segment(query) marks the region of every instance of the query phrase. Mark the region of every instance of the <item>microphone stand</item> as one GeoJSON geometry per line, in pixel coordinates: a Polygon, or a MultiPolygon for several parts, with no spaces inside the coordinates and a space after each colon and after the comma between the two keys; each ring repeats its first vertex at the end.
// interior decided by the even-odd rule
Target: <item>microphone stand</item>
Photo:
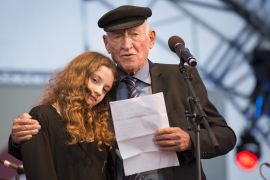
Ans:
{"type": "Polygon", "coordinates": [[[10,167],[16,170],[17,172],[16,179],[14,180],[19,180],[20,179],[20,175],[23,174],[24,174],[24,170],[23,165],[17,165],[13,164],[6,160],[1,160],[0,158],[0,162],[5,165],[5,166],[10,167]]]}
{"type": "Polygon", "coordinates": [[[24,174],[24,169],[23,171],[22,165],[19,166],[21,167],[17,169],[17,173],[16,178],[15,180],[19,180],[20,179],[20,175],[23,174],[24,174]]]}
{"type": "Polygon", "coordinates": [[[189,118],[193,118],[194,124],[194,131],[196,135],[195,138],[196,144],[195,142],[196,159],[197,179],[200,180],[201,180],[201,176],[200,151],[200,125],[201,121],[202,121],[208,133],[210,139],[215,149],[219,149],[219,145],[216,139],[214,134],[211,129],[206,118],[207,117],[203,110],[202,106],[201,106],[199,98],[197,97],[195,92],[191,83],[192,77],[191,77],[185,72],[187,71],[185,67],[184,66],[184,60],[183,62],[181,58],[179,66],[179,71],[182,73],[185,80],[188,86],[188,88],[191,94],[191,97],[188,98],[188,102],[189,102],[191,106],[191,102],[195,104],[195,108],[194,112],[196,112],[197,113],[188,114],[188,112],[186,113],[186,117],[189,118]]]}

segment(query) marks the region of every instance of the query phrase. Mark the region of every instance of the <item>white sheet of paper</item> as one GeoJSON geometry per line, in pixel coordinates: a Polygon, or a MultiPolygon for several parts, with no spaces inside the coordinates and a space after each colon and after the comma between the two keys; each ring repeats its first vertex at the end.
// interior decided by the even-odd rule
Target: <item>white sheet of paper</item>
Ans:
{"type": "Polygon", "coordinates": [[[162,128],[169,127],[168,117],[167,116],[164,98],[163,93],[158,93],[151,95],[118,101],[110,102],[111,111],[116,135],[116,138],[123,161],[125,174],[127,176],[133,174],[147,171],[157,169],[173,166],[179,166],[179,162],[177,156],[175,152],[170,152],[160,151],[155,144],[153,140],[154,135],[157,130],[162,128]]]}

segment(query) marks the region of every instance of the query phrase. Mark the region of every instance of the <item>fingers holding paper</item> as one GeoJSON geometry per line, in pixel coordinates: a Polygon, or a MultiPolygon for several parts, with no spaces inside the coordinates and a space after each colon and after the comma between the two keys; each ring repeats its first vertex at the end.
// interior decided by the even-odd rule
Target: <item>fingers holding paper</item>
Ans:
{"type": "Polygon", "coordinates": [[[179,152],[192,149],[192,142],[191,142],[189,134],[178,127],[166,127],[168,128],[163,128],[156,131],[154,138],[153,138],[156,145],[158,145],[160,150],[165,151],[174,151],[179,152]]]}

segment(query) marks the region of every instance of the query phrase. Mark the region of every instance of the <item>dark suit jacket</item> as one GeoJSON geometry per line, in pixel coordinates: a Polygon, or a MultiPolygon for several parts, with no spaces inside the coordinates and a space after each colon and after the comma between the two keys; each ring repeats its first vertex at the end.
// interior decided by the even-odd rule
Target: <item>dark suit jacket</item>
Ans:
{"type": "MultiPolygon", "coordinates": [[[[159,64],[149,61],[151,78],[152,94],[156,93],[163,92],[169,121],[170,127],[179,127],[190,135],[192,143],[195,144],[195,135],[192,122],[188,122],[185,116],[185,109],[193,113],[194,107],[191,108],[187,100],[190,95],[187,85],[182,75],[179,71],[178,65],[159,64]],[[192,131],[188,131],[188,126],[192,127],[192,131]]],[[[205,87],[200,77],[196,68],[190,66],[186,66],[188,75],[192,74],[194,76],[192,84],[196,94],[199,98],[204,111],[206,113],[209,124],[219,144],[219,149],[215,151],[202,122],[201,125],[200,139],[201,149],[201,158],[207,159],[226,154],[233,149],[236,143],[236,137],[232,129],[229,127],[224,119],[208,99],[207,92],[205,87]]],[[[192,152],[176,152],[181,166],[164,168],[164,172],[168,180],[192,180],[197,179],[196,168],[196,160],[192,152]]],[[[111,98],[112,102],[116,100],[116,89],[113,89],[111,98]]],[[[203,170],[202,171],[202,179],[206,179],[203,170]]]]}

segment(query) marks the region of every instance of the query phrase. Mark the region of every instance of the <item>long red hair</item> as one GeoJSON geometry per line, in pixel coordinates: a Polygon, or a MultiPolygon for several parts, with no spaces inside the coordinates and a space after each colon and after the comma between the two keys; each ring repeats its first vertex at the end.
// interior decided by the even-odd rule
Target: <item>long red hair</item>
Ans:
{"type": "Polygon", "coordinates": [[[67,143],[70,145],[80,142],[86,142],[97,141],[99,150],[102,143],[110,147],[112,146],[115,136],[113,132],[108,129],[110,129],[108,125],[109,117],[108,109],[109,105],[109,93],[107,93],[103,100],[100,103],[93,107],[86,101],[92,93],[88,90],[87,83],[91,74],[97,70],[101,66],[105,66],[112,70],[114,77],[114,85],[118,80],[118,74],[114,62],[106,56],[96,52],[85,52],[74,59],[64,68],[56,70],[52,75],[46,88],[45,95],[42,100],[42,104],[57,104],[62,118],[66,125],[66,130],[69,136],[69,140],[67,143]]]}

